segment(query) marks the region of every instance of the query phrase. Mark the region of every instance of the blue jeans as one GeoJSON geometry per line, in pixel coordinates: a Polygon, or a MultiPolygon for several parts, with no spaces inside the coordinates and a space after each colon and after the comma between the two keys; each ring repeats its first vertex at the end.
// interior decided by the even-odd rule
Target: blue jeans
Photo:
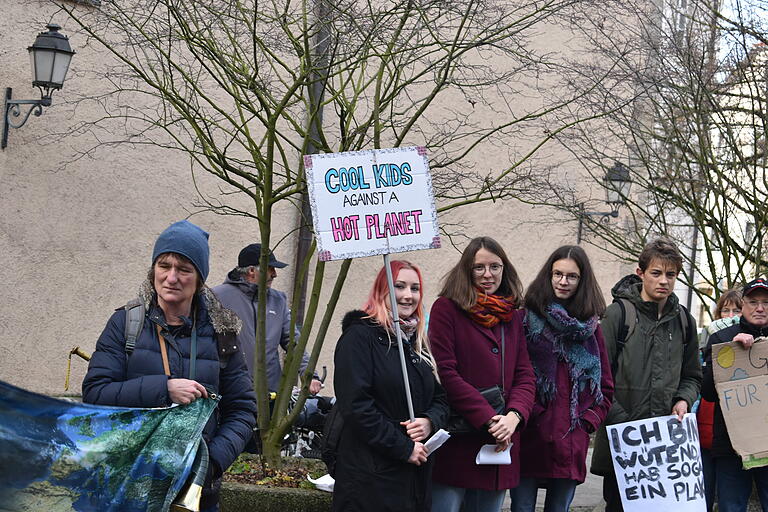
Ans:
{"type": "Polygon", "coordinates": [[[546,489],[546,495],[544,507],[544,512],[568,512],[571,503],[574,497],[576,487],[578,483],[574,480],[553,478],[547,479],[521,478],[520,483],[518,487],[510,490],[511,504],[510,512],[535,512],[536,508],[537,495],[539,485],[546,489]]]}
{"type": "Polygon", "coordinates": [[[748,502],[752,489],[752,484],[754,480],[760,500],[763,512],[768,512],[768,467],[764,467],[747,470],[743,470],[740,457],[736,456],[717,457],[715,469],[717,482],[718,510],[722,512],[746,512],[748,502]]]}
{"type": "Polygon", "coordinates": [[[500,512],[506,492],[505,490],[494,491],[490,490],[468,489],[458,487],[454,487],[433,483],[432,494],[432,512],[476,512],[500,512]]]}

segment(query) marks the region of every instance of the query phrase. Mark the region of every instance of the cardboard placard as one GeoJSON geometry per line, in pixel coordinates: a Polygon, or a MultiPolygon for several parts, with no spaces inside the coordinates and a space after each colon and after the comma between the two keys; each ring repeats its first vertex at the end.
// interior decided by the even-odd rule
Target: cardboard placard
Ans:
{"type": "Polygon", "coordinates": [[[712,345],[712,370],[721,408],[733,447],[741,457],[746,467],[755,467],[768,465],[768,437],[764,436],[768,424],[768,342],[761,341],[746,350],[738,341],[712,345]]]}
{"type": "Polygon", "coordinates": [[[681,422],[674,415],[640,420],[607,426],[608,438],[615,472],[624,510],[629,512],[674,510],[678,512],[704,512],[706,508],[703,473],[700,455],[699,437],[695,414],[686,414],[681,422]]]}
{"type": "Polygon", "coordinates": [[[305,155],[304,159],[316,238],[318,245],[319,259],[326,261],[435,248],[440,248],[439,230],[426,149],[422,147],[402,147],[390,149],[324,154],[305,155]]]}

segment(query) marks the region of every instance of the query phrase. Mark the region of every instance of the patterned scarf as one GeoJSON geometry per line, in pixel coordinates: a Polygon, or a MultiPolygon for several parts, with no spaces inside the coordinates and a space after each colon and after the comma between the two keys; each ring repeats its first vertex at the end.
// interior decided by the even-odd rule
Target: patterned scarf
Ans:
{"type": "Polygon", "coordinates": [[[479,290],[476,304],[470,310],[472,320],[481,325],[488,328],[492,328],[500,322],[508,322],[512,319],[514,312],[515,304],[512,298],[504,296],[488,294],[481,290],[479,290]]]}
{"type": "Polygon", "coordinates": [[[417,329],[418,325],[418,319],[416,316],[412,316],[406,319],[399,319],[400,325],[402,331],[405,336],[406,341],[410,340],[417,329]]]}
{"type": "Polygon", "coordinates": [[[528,309],[524,324],[526,328],[529,354],[536,376],[537,398],[542,405],[548,405],[557,394],[556,379],[558,361],[566,362],[572,386],[570,392],[570,430],[574,429],[578,423],[579,405],[582,401],[585,408],[601,401],[603,397],[601,390],[601,368],[600,355],[595,333],[598,324],[597,317],[593,317],[583,322],[570,316],[563,306],[557,303],[553,303],[546,307],[544,319],[528,309]]]}

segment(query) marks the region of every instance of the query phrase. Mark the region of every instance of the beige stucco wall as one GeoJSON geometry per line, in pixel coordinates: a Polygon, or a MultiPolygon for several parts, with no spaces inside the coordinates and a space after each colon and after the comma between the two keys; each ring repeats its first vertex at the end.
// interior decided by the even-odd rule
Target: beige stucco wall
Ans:
{"type": "MultiPolygon", "coordinates": [[[[77,69],[99,69],[106,56],[74,35],[74,27],[47,2],[0,0],[0,31],[4,42],[0,55],[0,87],[14,87],[14,97],[37,98],[39,93],[31,88],[27,49],[48,19],[62,25],[77,53],[72,64],[72,73],[63,90],[55,94],[52,107],[20,129],[11,129],[8,148],[0,154],[0,369],[0,379],[38,392],[62,393],[68,352],[77,345],[89,353],[112,311],[133,297],[148,268],[155,236],[170,223],[197,211],[198,197],[191,183],[188,159],[154,147],[117,146],[62,165],[84,147],[84,138],[66,135],[83,118],[93,116],[96,112],[65,107],[77,92],[102,93],[106,83],[83,80],[77,69]],[[60,135],[50,136],[52,126],[60,135]],[[35,21],[26,21],[32,11],[35,21]]],[[[576,223],[541,223],[552,216],[546,208],[532,208],[510,200],[463,208],[441,217],[441,222],[462,222],[465,236],[491,235],[505,246],[525,285],[531,280],[547,255],[560,244],[575,243],[576,223]]],[[[211,268],[208,285],[221,283],[242,246],[257,240],[257,225],[248,219],[200,213],[190,219],[211,233],[211,268]]],[[[381,256],[355,260],[318,366],[327,365],[332,374],[332,353],[343,313],[361,305],[376,271],[382,266],[381,256]]],[[[401,255],[424,268],[427,305],[435,299],[441,278],[458,259],[459,254],[444,237],[442,249],[401,255]]],[[[625,270],[613,258],[595,248],[587,246],[605,294],[625,270]]],[[[297,213],[288,207],[278,210],[276,238],[296,229],[297,213]]],[[[278,257],[293,264],[295,239],[289,236],[276,250],[278,257]]],[[[73,360],[72,391],[78,392],[86,367],[85,361],[73,360]]],[[[290,293],[293,286],[290,268],[281,272],[273,286],[290,293]]],[[[504,166],[504,160],[489,147],[484,154],[483,166],[504,166]]],[[[326,295],[341,263],[332,261],[326,270],[326,295]]],[[[200,185],[209,193],[215,194],[215,183],[203,178],[200,185]]],[[[549,44],[559,39],[551,34],[543,34],[549,44]]],[[[566,156],[553,149],[553,161],[566,156]]],[[[466,238],[455,241],[463,248],[466,238]]]]}

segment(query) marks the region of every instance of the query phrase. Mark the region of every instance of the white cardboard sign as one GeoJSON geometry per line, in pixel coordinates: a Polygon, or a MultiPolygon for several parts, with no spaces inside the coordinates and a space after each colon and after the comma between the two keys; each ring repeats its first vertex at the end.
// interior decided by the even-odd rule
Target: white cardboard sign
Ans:
{"type": "Polygon", "coordinates": [[[439,231],[426,150],[423,146],[326,154],[305,155],[304,159],[315,231],[320,259],[326,261],[410,251],[440,247],[439,231]]]}
{"type": "Polygon", "coordinates": [[[634,421],[608,426],[607,430],[613,463],[624,510],[629,512],[673,510],[677,512],[706,512],[706,506],[702,465],[700,455],[699,437],[695,414],[686,414],[681,423],[674,415],[634,421]]]}

